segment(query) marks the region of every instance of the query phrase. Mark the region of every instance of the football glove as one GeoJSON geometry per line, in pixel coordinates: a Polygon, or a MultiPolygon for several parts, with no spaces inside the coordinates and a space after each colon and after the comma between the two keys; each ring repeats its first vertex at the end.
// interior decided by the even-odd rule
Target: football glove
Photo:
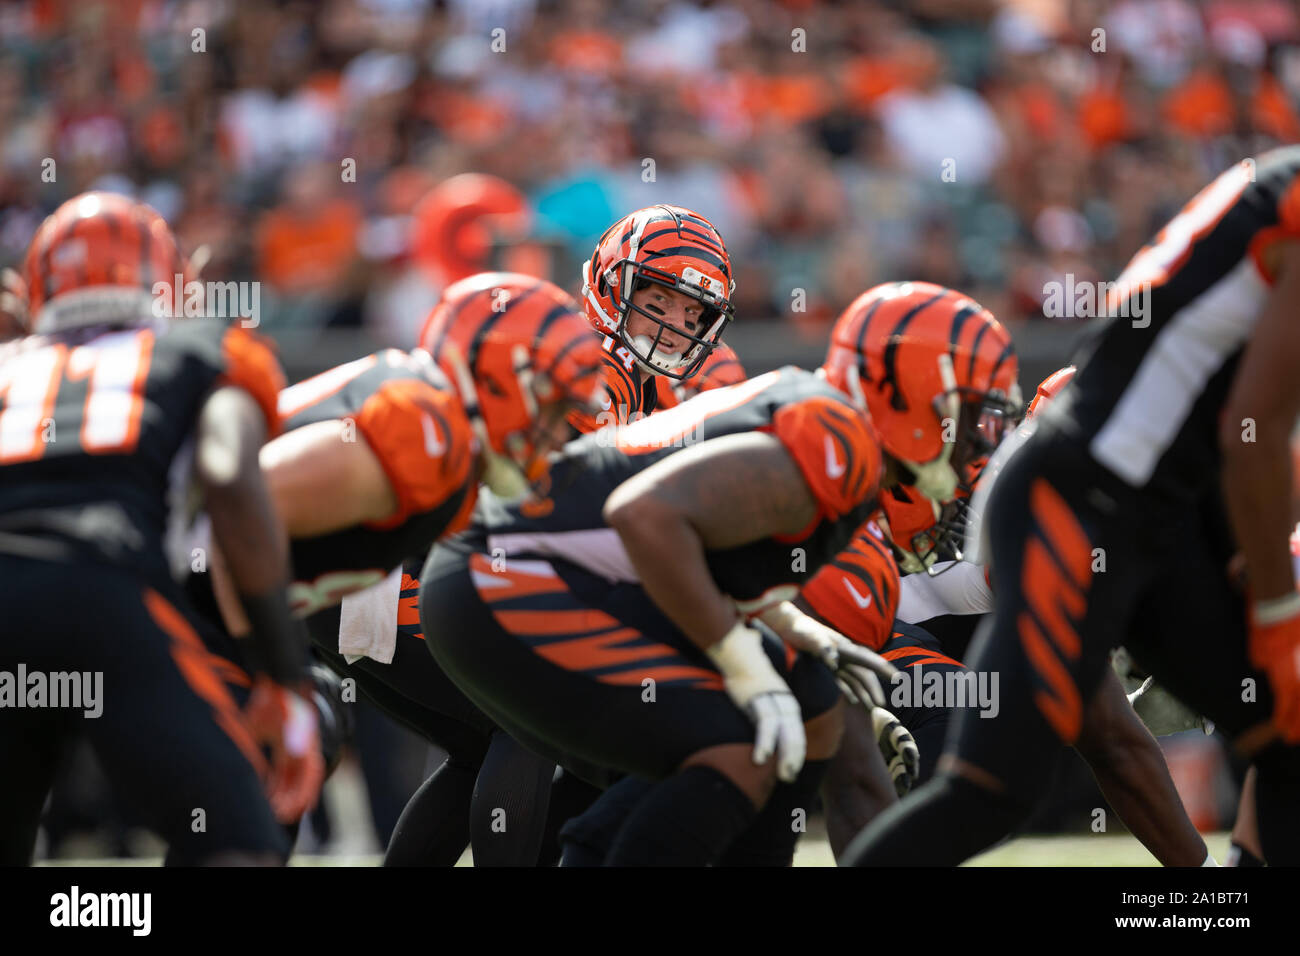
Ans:
{"type": "Polygon", "coordinates": [[[881,682],[892,682],[899,672],[892,664],[879,655],[801,611],[789,601],[784,601],[765,610],[760,617],[789,645],[819,657],[834,673],[841,689],[853,702],[865,707],[884,707],[887,701],[881,682]]]}
{"type": "Polygon", "coordinates": [[[919,748],[912,735],[889,710],[875,705],[871,710],[871,716],[879,747],[892,779],[897,795],[901,798],[911,790],[919,775],[919,748]]]}
{"type": "Polygon", "coordinates": [[[1284,741],[1290,744],[1300,743],[1300,594],[1282,599],[1256,603],[1250,616],[1248,645],[1250,664],[1267,674],[1275,700],[1273,722],[1280,732],[1284,741]]]}
{"type": "Polygon", "coordinates": [[[295,822],[316,803],[324,778],[324,761],[320,744],[316,710],[310,702],[294,690],[261,677],[255,683],[245,710],[245,717],[254,739],[270,751],[270,769],[266,785],[268,799],[277,819],[286,824],[295,822]]]}
{"type": "Polygon", "coordinates": [[[764,651],[760,632],[743,621],[738,621],[722,640],[707,648],[706,653],[722,673],[725,690],[734,703],[757,726],[753,759],[755,764],[764,764],[776,754],[778,779],[791,783],[802,768],[806,753],[806,741],[801,711],[797,700],[764,651]]]}

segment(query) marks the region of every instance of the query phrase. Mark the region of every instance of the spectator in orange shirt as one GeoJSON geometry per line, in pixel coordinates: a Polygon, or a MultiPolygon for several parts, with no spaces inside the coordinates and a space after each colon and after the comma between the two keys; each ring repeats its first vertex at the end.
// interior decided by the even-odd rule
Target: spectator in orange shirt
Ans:
{"type": "Polygon", "coordinates": [[[258,274],[277,293],[284,295],[314,295],[333,299],[348,290],[358,259],[357,243],[362,219],[356,203],[340,194],[341,179],[339,169],[328,163],[310,163],[288,170],[284,180],[285,202],[265,214],[260,224],[256,244],[258,274]]]}

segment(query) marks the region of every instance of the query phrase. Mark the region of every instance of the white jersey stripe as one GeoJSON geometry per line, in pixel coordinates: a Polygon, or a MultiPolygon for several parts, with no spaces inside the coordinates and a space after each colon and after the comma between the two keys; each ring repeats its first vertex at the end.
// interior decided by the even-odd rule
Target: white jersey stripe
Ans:
{"type": "MultiPolygon", "coordinates": [[[[1132,380],[1090,444],[1091,456],[1133,487],[1143,487],[1150,480],[1162,455],[1171,447],[1209,381],[1249,336],[1269,291],[1251,259],[1245,258],[1224,277],[1172,316],[1157,334],[1132,380]]],[[[1135,328],[1131,335],[1145,334],[1135,328]]]]}

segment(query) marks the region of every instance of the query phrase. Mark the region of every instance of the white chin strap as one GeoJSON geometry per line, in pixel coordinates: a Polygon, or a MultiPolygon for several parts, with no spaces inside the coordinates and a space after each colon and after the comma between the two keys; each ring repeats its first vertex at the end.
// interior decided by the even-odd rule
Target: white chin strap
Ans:
{"type": "Polygon", "coordinates": [[[508,500],[517,499],[530,491],[530,485],[522,469],[507,457],[488,449],[485,453],[485,465],[481,478],[482,483],[498,497],[508,500]]]}
{"type": "Polygon", "coordinates": [[[654,347],[654,341],[650,336],[644,335],[631,336],[631,340],[635,347],[634,355],[639,365],[652,374],[675,371],[688,365],[693,349],[681,354],[665,353],[654,347]],[[640,354],[650,357],[648,362],[640,358],[640,354]]]}
{"type": "Polygon", "coordinates": [[[915,488],[930,500],[937,520],[940,510],[940,505],[953,499],[958,489],[958,476],[949,463],[955,446],[956,429],[961,411],[961,401],[951,358],[946,352],[938,356],[939,373],[944,392],[940,420],[946,431],[948,422],[952,423],[954,441],[945,441],[939,455],[924,464],[906,462],[916,475],[915,488]]]}

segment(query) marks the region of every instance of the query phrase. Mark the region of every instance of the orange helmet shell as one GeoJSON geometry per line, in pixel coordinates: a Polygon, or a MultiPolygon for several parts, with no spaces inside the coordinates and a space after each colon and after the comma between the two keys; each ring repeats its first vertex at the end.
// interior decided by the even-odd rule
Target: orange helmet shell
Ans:
{"type": "Polygon", "coordinates": [[[599,338],[593,334],[575,300],[550,282],[515,273],[480,273],[449,286],[426,321],[419,340],[452,382],[462,383],[465,371],[472,379],[473,394],[467,401],[484,424],[491,449],[523,464],[532,458],[531,434],[538,417],[539,405],[564,402],[599,411],[601,357],[603,353],[599,338]]]}
{"type": "Polygon", "coordinates": [[[494,235],[521,239],[531,226],[531,213],[525,196],[507,181],[487,174],[467,173],[449,178],[428,192],[413,210],[411,245],[413,259],[439,281],[450,284],[486,269],[494,235]]]}
{"type": "MultiPolygon", "coordinates": [[[[734,314],[730,299],[735,289],[731,259],[720,234],[707,218],[684,207],[661,204],[640,209],[622,218],[607,229],[583,271],[583,308],[593,328],[616,339],[633,354],[642,370],[682,381],[698,371],[734,314]],[[637,280],[656,282],[698,300],[706,308],[703,334],[677,333],[694,341],[676,363],[666,362],[627,333],[627,320],[637,280]]],[[[640,310],[651,321],[663,325],[655,316],[640,310]]]]}
{"type": "Polygon", "coordinates": [[[985,307],[957,291],[924,282],[897,282],[877,286],[859,296],[836,321],[824,369],[830,382],[851,395],[859,388],[889,455],[904,462],[925,463],[937,458],[944,451],[945,429],[940,402],[955,386],[964,401],[991,395],[1009,398],[1016,393],[1018,363],[1010,335],[985,307]],[[943,366],[950,362],[952,377],[946,382],[943,366]]]}
{"type": "Polygon", "coordinates": [[[154,284],[165,283],[169,291],[179,274],[184,282],[185,267],[175,238],[164,219],[152,207],[125,196],[103,192],[87,192],[67,200],[38,227],[28,249],[23,269],[28,295],[27,317],[30,331],[43,332],[84,325],[150,318],[154,284]]]}

